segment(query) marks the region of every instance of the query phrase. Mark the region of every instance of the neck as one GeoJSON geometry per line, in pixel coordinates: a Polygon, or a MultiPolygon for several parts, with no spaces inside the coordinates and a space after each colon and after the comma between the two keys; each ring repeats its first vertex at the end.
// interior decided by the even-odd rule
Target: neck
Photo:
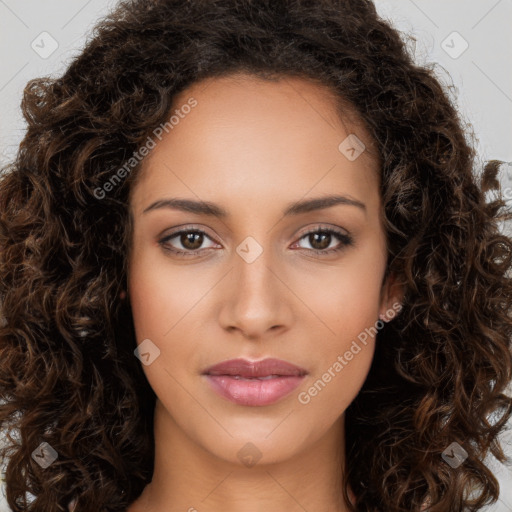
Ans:
{"type": "Polygon", "coordinates": [[[137,501],[129,508],[127,512],[240,512],[255,512],[267,509],[276,512],[303,512],[310,509],[319,512],[345,512],[349,510],[343,500],[341,486],[345,455],[344,446],[344,416],[340,417],[323,436],[289,459],[266,464],[257,463],[252,466],[250,457],[251,449],[247,448],[248,458],[234,461],[217,457],[188,436],[177,424],[158,399],[155,409],[155,461],[153,478],[137,501]]]}

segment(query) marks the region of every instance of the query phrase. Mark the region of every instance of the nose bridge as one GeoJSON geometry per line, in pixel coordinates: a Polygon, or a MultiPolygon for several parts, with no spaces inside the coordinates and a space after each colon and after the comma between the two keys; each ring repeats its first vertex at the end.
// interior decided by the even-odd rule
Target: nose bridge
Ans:
{"type": "Polygon", "coordinates": [[[249,337],[258,337],[264,334],[268,329],[286,324],[289,319],[284,314],[287,309],[286,300],[284,296],[285,287],[275,275],[279,266],[273,250],[269,247],[265,247],[254,238],[249,236],[238,245],[234,256],[232,277],[234,284],[230,294],[225,303],[224,312],[222,319],[225,327],[236,327],[249,337]]]}
{"type": "Polygon", "coordinates": [[[252,300],[262,295],[267,302],[275,291],[275,277],[272,269],[276,264],[273,252],[267,241],[268,237],[261,243],[252,236],[248,236],[237,246],[236,251],[237,255],[235,259],[235,278],[238,284],[237,288],[240,293],[239,300],[243,297],[252,300]]]}

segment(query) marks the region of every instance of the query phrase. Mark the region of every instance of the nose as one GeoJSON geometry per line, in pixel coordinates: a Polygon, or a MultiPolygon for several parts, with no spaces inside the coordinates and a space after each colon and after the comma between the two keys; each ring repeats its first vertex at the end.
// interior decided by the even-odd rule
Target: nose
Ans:
{"type": "Polygon", "coordinates": [[[244,338],[255,341],[270,336],[276,335],[289,329],[293,320],[293,306],[291,302],[293,294],[287,286],[283,268],[272,260],[271,250],[264,250],[254,261],[246,260],[238,254],[234,254],[233,261],[234,267],[227,277],[229,284],[225,285],[222,297],[222,306],[219,317],[220,324],[227,331],[240,333],[244,338]]]}

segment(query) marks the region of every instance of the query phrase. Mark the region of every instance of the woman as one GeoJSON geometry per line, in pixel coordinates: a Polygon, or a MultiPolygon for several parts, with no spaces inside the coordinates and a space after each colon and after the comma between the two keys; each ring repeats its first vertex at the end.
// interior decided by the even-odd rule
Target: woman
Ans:
{"type": "Polygon", "coordinates": [[[29,125],[17,157],[0,180],[0,296],[5,321],[1,330],[0,425],[12,435],[5,451],[7,500],[12,510],[204,511],[257,510],[363,511],[476,510],[499,496],[498,482],[482,461],[488,453],[505,460],[497,438],[511,414],[512,400],[503,393],[511,379],[512,287],[510,276],[512,240],[499,233],[498,221],[506,216],[502,200],[484,196],[494,184],[499,162],[489,162],[480,180],[473,171],[475,151],[467,143],[457,113],[431,71],[414,65],[397,32],[378,17],[372,3],[361,0],[282,1],[227,0],[138,0],[120,3],[62,77],[30,81],[21,106],[29,125]]]}

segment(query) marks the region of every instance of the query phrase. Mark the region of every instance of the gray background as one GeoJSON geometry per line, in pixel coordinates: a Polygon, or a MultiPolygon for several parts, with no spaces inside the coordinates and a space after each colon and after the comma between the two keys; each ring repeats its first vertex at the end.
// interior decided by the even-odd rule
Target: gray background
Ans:
{"type": "MultiPolygon", "coordinates": [[[[379,13],[401,31],[414,35],[417,41],[409,45],[419,64],[434,64],[438,77],[446,87],[452,86],[450,95],[457,106],[470,137],[474,136],[473,143],[477,150],[480,161],[496,159],[511,163],[502,167],[501,179],[504,189],[512,191],[512,0],[375,0],[379,13]]],[[[64,70],[71,57],[78,54],[96,21],[115,4],[116,0],[0,0],[0,141],[0,165],[4,164],[14,156],[25,127],[19,107],[24,86],[29,79],[44,75],[56,76],[64,70]]],[[[495,512],[512,511],[512,471],[490,459],[489,463],[503,486],[500,502],[488,510],[495,512]]],[[[512,436],[508,432],[504,437],[510,445],[508,451],[512,457],[512,436]]],[[[0,512],[8,510],[0,497],[0,512]]]]}

